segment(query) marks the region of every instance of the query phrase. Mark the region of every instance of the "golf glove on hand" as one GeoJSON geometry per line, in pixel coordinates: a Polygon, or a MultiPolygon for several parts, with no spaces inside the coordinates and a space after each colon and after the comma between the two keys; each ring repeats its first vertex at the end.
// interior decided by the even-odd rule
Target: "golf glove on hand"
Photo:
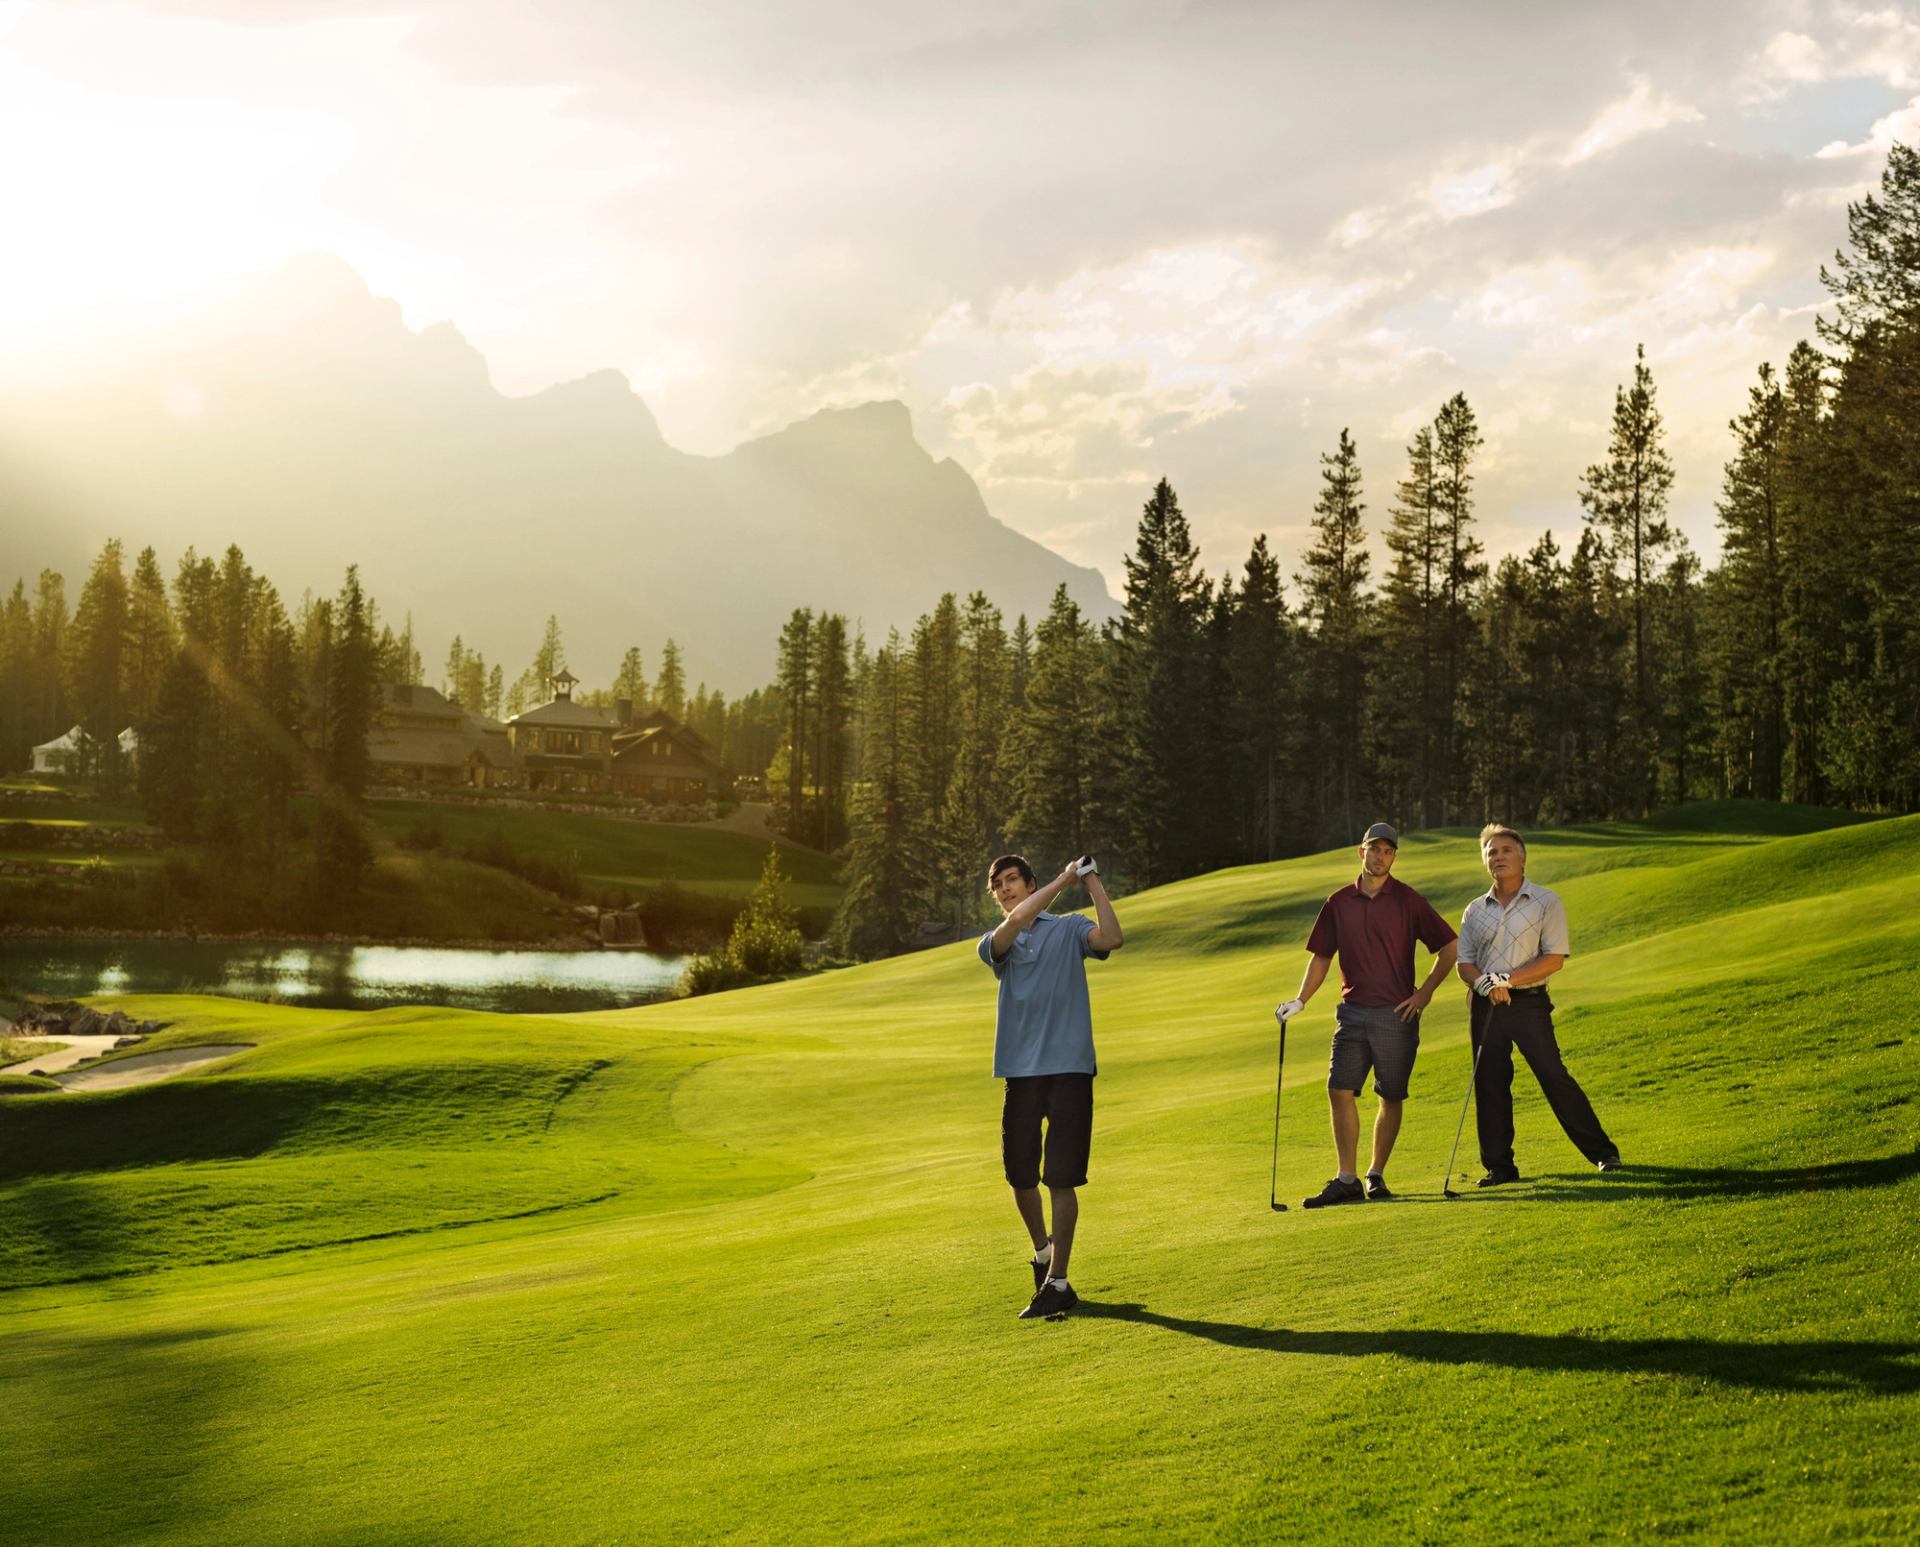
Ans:
{"type": "Polygon", "coordinates": [[[1276,1019],[1283,1025],[1304,1009],[1304,1002],[1297,997],[1281,1003],[1275,1010],[1276,1019]]]}
{"type": "Polygon", "coordinates": [[[1484,972],[1474,985],[1474,992],[1481,997],[1489,997],[1493,987],[1510,987],[1510,974],[1506,973],[1484,972]]]}

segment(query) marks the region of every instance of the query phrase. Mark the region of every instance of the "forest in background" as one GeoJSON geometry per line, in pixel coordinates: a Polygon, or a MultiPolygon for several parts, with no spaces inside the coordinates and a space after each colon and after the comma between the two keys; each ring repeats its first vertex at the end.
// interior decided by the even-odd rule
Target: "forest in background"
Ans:
{"type": "MultiPolygon", "coordinates": [[[[894,950],[929,918],[963,926],[982,916],[984,860],[1014,846],[1045,867],[1094,849],[1125,886],[1345,844],[1376,817],[1412,830],[1501,818],[1527,826],[1635,816],[1690,798],[1737,796],[1911,812],[1920,804],[1920,664],[1915,647],[1920,546],[1920,153],[1894,145],[1877,194],[1848,207],[1847,244],[1822,271],[1832,310],[1778,371],[1763,363],[1737,417],[1718,502],[1721,559],[1707,570],[1668,520],[1674,469],[1644,348],[1615,396],[1609,438],[1573,484],[1585,525],[1568,550],[1546,533],[1527,552],[1490,559],[1475,534],[1476,411],[1457,393],[1412,437],[1385,501],[1386,574],[1371,574],[1370,497],[1350,434],[1324,455],[1311,541],[1288,585],[1263,535],[1238,569],[1208,576],[1172,484],[1162,479],[1143,509],[1119,619],[1096,630],[1061,588],[1044,618],[1007,621],[985,594],[939,597],[911,630],[871,643],[841,615],[797,608],[780,631],[777,680],[731,703],[702,685],[690,696],[678,648],[668,640],[651,681],[636,646],[588,701],[657,704],[704,736],[735,776],[764,775],[791,836],[844,856],[847,887],[835,944],[854,957],[894,950]]],[[[0,608],[0,767],[24,766],[28,748],[80,723],[98,751],[94,779],[124,784],[114,737],[131,724],[143,741],[138,786],[153,822],[237,865],[280,869],[297,837],[322,895],[350,900],[369,855],[359,815],[377,683],[425,679],[410,625],[384,626],[351,568],[338,595],[288,608],[234,547],[219,561],[187,553],[169,585],[151,549],[133,563],[107,543],[70,611],[60,574],[18,581],[0,608]],[[290,795],[302,785],[322,792],[317,821],[296,834],[290,795]]],[[[549,619],[540,653],[514,681],[454,639],[439,685],[466,706],[497,716],[537,702],[565,659],[558,619],[549,619]]]]}

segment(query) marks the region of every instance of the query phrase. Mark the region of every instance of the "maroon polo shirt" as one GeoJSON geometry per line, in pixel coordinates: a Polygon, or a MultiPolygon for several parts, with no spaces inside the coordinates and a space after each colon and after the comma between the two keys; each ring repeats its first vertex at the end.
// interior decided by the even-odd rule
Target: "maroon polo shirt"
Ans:
{"type": "Polygon", "coordinates": [[[1455,938],[1455,932],[1418,892],[1389,876],[1375,895],[1368,898],[1357,881],[1332,894],[1321,909],[1305,948],[1313,954],[1339,957],[1342,1000],[1360,1007],[1393,1007],[1414,994],[1414,943],[1418,941],[1436,954],[1455,938]]]}

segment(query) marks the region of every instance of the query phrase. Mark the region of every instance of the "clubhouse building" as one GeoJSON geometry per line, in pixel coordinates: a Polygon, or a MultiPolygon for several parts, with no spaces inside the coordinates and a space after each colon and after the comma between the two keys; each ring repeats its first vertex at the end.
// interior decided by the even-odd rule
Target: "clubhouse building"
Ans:
{"type": "Polygon", "coordinates": [[[550,683],[551,700],[500,723],[470,711],[427,686],[392,684],[381,687],[381,714],[369,737],[370,773],[374,783],[511,790],[555,794],[614,794],[645,803],[693,804],[727,793],[725,772],[706,740],[657,709],[636,717],[630,700],[619,700],[613,713],[573,700],[577,679],[564,670],[550,683]]]}

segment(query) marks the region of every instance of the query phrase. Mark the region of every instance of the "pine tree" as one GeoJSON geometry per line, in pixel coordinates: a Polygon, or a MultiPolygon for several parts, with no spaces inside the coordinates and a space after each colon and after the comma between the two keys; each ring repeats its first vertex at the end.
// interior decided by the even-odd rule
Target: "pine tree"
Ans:
{"type": "MultiPolygon", "coordinates": [[[[333,610],[324,752],[324,787],[319,791],[316,854],[323,905],[350,918],[356,906],[371,850],[362,805],[369,768],[367,740],[374,716],[375,673],[374,642],[369,633],[367,605],[356,566],[350,566],[333,610]]],[[[550,632],[557,639],[557,629],[550,620],[550,632]]]]}
{"type": "MultiPolygon", "coordinates": [[[[443,671],[441,691],[452,702],[463,702],[461,695],[461,685],[465,677],[466,651],[461,636],[456,633],[453,637],[443,671]]],[[[477,708],[476,704],[467,706],[477,708]]]]}
{"type": "Polygon", "coordinates": [[[1639,815],[1651,809],[1658,795],[1651,751],[1661,706],[1656,702],[1652,667],[1648,659],[1651,594],[1661,558],[1674,542],[1674,531],[1666,518],[1668,498],[1674,479],[1673,465],[1664,448],[1664,427],[1643,345],[1638,347],[1632,387],[1618,387],[1606,461],[1589,466],[1580,483],[1579,496],[1589,522],[1605,531],[1620,562],[1625,565],[1632,615],[1632,672],[1635,740],[1630,756],[1638,771],[1627,775],[1638,786],[1637,805],[1639,815]]]}
{"type": "Polygon", "coordinates": [[[1092,816],[1095,741],[1098,721],[1097,638],[1062,583],[1037,629],[1025,702],[1015,714],[1005,772],[1010,788],[1009,842],[1044,868],[1095,847],[1092,816]]]}
{"type": "Polygon", "coordinates": [[[843,615],[822,612],[813,630],[810,697],[813,719],[813,749],[811,762],[818,788],[818,819],[813,834],[816,845],[827,852],[836,849],[846,837],[847,740],[853,713],[851,671],[848,653],[847,622],[843,615]]]}
{"type": "Polygon", "coordinates": [[[863,959],[889,954],[904,943],[933,904],[935,887],[928,873],[929,833],[919,798],[920,756],[912,735],[920,718],[916,674],[904,659],[897,631],[873,659],[864,711],[866,755],[854,807],[852,840],[844,872],[845,889],[831,934],[836,951],[863,959]]]}
{"type": "Polygon", "coordinates": [[[1473,535],[1473,460],[1483,443],[1473,412],[1464,394],[1456,393],[1441,409],[1434,423],[1433,449],[1436,511],[1444,541],[1443,604],[1437,621],[1443,677],[1438,685],[1435,746],[1441,824],[1451,825],[1462,791],[1459,768],[1463,750],[1458,744],[1471,665],[1472,615],[1478,591],[1486,576],[1482,545],[1473,535]]]}
{"type": "Polygon", "coordinates": [[[1785,684],[1783,627],[1786,613],[1785,528],[1789,504],[1782,448],[1787,409],[1785,395],[1769,364],[1762,364],[1745,413],[1729,423],[1737,447],[1726,467],[1717,508],[1722,537],[1722,558],[1713,592],[1714,655],[1719,704],[1718,739],[1732,792],[1774,801],[1782,795],[1785,758],[1785,684]]]}
{"type": "Polygon", "coordinates": [[[1288,679],[1288,625],[1278,563],[1270,551],[1265,534],[1258,535],[1243,570],[1233,614],[1228,672],[1232,693],[1232,787],[1242,793],[1238,859],[1271,860],[1279,857],[1283,823],[1284,764],[1293,688],[1288,679]]]}
{"type": "Polygon", "coordinates": [[[33,744],[34,650],[32,607],[28,599],[24,580],[16,580],[0,614],[0,771],[26,767],[33,744]]]}
{"type": "Polygon", "coordinates": [[[1321,787],[1318,809],[1320,842],[1345,845],[1358,837],[1360,804],[1369,794],[1363,734],[1368,709],[1365,691],[1372,619],[1366,584],[1369,567],[1357,449],[1344,427],[1335,453],[1322,455],[1322,489],[1314,507],[1314,542],[1302,556],[1303,569],[1296,576],[1310,630],[1304,651],[1309,723],[1317,727],[1321,787]]]}
{"type": "Polygon", "coordinates": [[[743,980],[756,981],[797,972],[803,963],[804,943],[794,910],[787,905],[777,845],[771,845],[759,879],[742,913],[735,919],[725,951],[728,964],[743,980]]]}
{"type": "Polygon", "coordinates": [[[1116,792],[1131,868],[1145,884],[1154,885],[1201,869],[1204,820],[1193,797],[1195,776],[1203,758],[1202,679],[1208,663],[1205,632],[1211,590],[1199,567],[1199,554],[1173,488],[1163,477],[1143,508],[1133,553],[1125,558],[1126,588],[1114,658],[1116,702],[1121,707],[1116,748],[1127,770],[1123,788],[1116,792]]]}
{"type": "Polygon", "coordinates": [[[68,695],[84,737],[79,771],[98,778],[110,793],[118,793],[124,777],[118,736],[129,722],[124,687],[128,672],[127,647],[130,635],[129,596],[119,540],[106,541],[83,587],[69,628],[65,632],[62,664],[68,695]]]}
{"type": "Polygon", "coordinates": [[[961,618],[957,746],[954,769],[940,817],[940,849],[945,870],[944,889],[960,922],[969,923],[982,918],[986,900],[984,866],[1004,845],[1008,804],[1001,751],[1011,725],[1010,687],[1011,663],[1001,612],[981,592],[970,594],[961,618]]]}
{"type": "Polygon", "coordinates": [[[814,632],[812,609],[796,608],[789,618],[779,638],[778,687],[785,709],[785,747],[788,812],[786,832],[798,839],[806,832],[807,754],[811,739],[814,632]]]}
{"type": "Polygon", "coordinates": [[[630,646],[624,653],[614,681],[615,700],[627,699],[637,711],[647,705],[649,697],[648,684],[644,671],[642,652],[638,646],[630,646]]]}
{"type": "Polygon", "coordinates": [[[680,651],[673,638],[668,638],[662,650],[659,674],[655,685],[654,698],[659,707],[675,720],[683,720],[686,712],[686,679],[680,651]]]}
{"type": "Polygon", "coordinates": [[[915,677],[914,694],[917,712],[913,738],[920,757],[919,782],[921,809],[931,820],[944,808],[958,750],[958,724],[957,703],[960,691],[960,615],[955,595],[943,593],[932,612],[919,618],[913,631],[909,661],[915,677]]]}
{"type": "Polygon", "coordinates": [[[165,581],[153,547],[146,547],[137,558],[129,592],[129,630],[125,688],[131,720],[142,738],[156,709],[161,685],[176,648],[175,629],[165,581]]]}
{"type": "Polygon", "coordinates": [[[1408,473],[1397,485],[1385,540],[1393,559],[1382,593],[1380,697],[1385,706],[1376,727],[1386,810],[1408,827],[1441,821],[1441,721],[1450,708],[1439,671],[1445,616],[1443,597],[1448,568],[1448,546],[1431,426],[1421,426],[1408,446],[1408,473]]]}
{"type": "Polygon", "coordinates": [[[63,575],[51,569],[43,569],[39,575],[32,612],[32,662],[28,675],[30,709],[27,724],[28,746],[35,745],[71,728],[72,720],[62,667],[69,616],[63,575]]]}

